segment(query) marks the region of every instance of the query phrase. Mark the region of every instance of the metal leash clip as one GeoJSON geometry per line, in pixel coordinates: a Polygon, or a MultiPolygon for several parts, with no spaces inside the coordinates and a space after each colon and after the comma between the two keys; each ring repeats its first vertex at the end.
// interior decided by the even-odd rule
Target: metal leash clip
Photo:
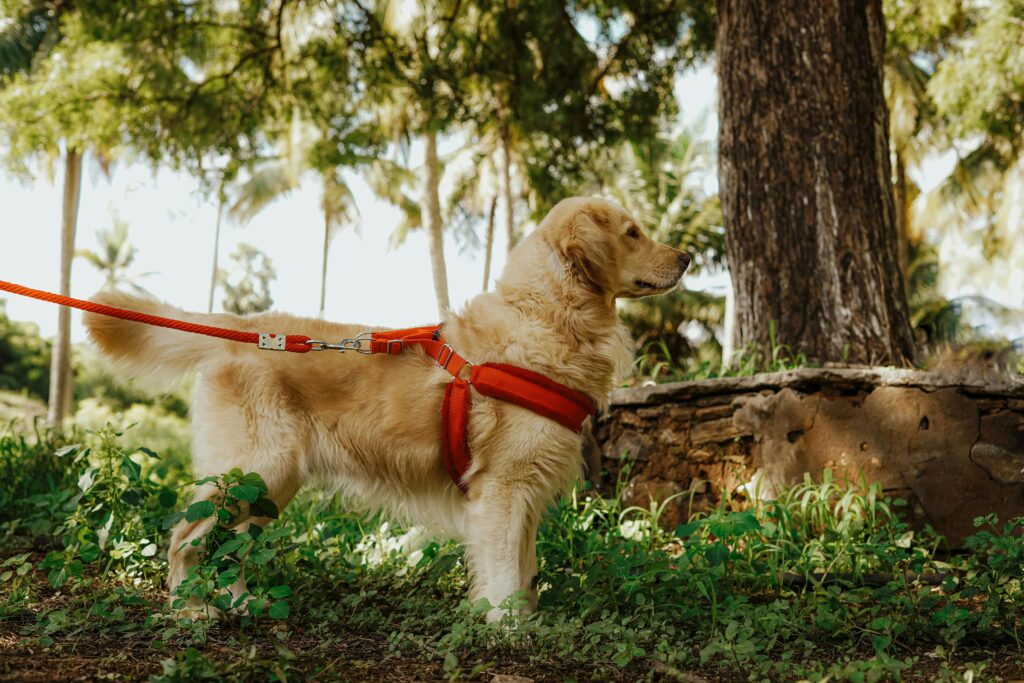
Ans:
{"type": "Polygon", "coordinates": [[[369,344],[372,340],[372,332],[359,333],[355,338],[345,338],[336,343],[310,339],[306,343],[311,346],[311,351],[315,351],[336,350],[342,353],[349,351],[353,351],[361,354],[368,355],[372,353],[369,344]]]}

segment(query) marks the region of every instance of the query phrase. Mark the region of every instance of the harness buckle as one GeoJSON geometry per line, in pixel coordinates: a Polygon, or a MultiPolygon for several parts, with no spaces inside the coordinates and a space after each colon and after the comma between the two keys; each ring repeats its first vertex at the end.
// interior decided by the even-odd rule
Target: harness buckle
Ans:
{"type": "Polygon", "coordinates": [[[369,344],[372,338],[372,333],[368,332],[364,332],[357,335],[356,337],[343,339],[336,343],[332,343],[320,340],[308,340],[306,343],[310,345],[312,351],[317,351],[336,350],[342,353],[349,351],[353,351],[360,354],[368,355],[372,353],[369,344]],[[366,341],[366,347],[363,346],[366,341]]]}
{"type": "Polygon", "coordinates": [[[397,353],[401,353],[404,349],[404,339],[388,339],[387,342],[387,353],[390,355],[398,355],[391,352],[392,344],[398,344],[398,349],[397,353]]]}
{"type": "Polygon", "coordinates": [[[446,369],[452,358],[455,354],[453,348],[445,342],[439,350],[437,356],[435,357],[435,361],[441,368],[446,369]],[[445,356],[443,362],[442,360],[445,350],[449,353],[445,356]]]}

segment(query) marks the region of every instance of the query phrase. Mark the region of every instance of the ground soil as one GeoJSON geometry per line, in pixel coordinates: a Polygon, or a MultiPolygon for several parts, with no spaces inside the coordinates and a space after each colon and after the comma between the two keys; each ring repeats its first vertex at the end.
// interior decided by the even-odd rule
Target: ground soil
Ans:
{"type": "MultiPolygon", "coordinates": [[[[51,647],[42,650],[27,643],[18,632],[31,617],[0,621],[0,682],[35,683],[61,681],[143,680],[162,671],[161,661],[171,653],[153,648],[149,634],[122,635],[86,633],[58,638],[51,647]]],[[[444,681],[449,680],[437,655],[420,658],[392,655],[384,637],[341,632],[329,643],[303,635],[301,628],[291,631],[285,643],[295,657],[287,674],[289,680],[322,681],[444,681]]],[[[748,681],[748,672],[711,667],[687,671],[671,671],[659,666],[652,670],[647,666],[596,672],[565,661],[537,663],[496,661],[471,680],[489,680],[497,674],[539,681],[589,681],[682,680],[690,683],[748,681]]],[[[1013,647],[974,649],[960,651],[952,658],[955,664],[988,661],[983,675],[975,680],[1024,681],[1024,656],[1013,647]]],[[[240,649],[251,657],[272,661],[276,656],[273,636],[253,639],[241,648],[232,628],[227,624],[221,633],[214,628],[201,652],[220,661],[238,661],[240,649]]],[[[917,655],[919,664],[903,676],[904,681],[936,681],[941,664],[929,647],[898,653],[901,658],[917,655]]],[[[463,661],[462,666],[466,673],[482,662],[463,661]]],[[[835,658],[850,654],[836,651],[835,658]]]]}
{"type": "MultiPolygon", "coordinates": [[[[297,613],[287,623],[279,622],[272,628],[243,628],[237,620],[219,623],[208,631],[206,643],[196,649],[225,665],[234,680],[262,680],[281,658],[278,643],[294,655],[284,673],[288,681],[450,681],[438,652],[423,652],[423,656],[395,655],[384,635],[360,633],[334,628],[327,640],[297,613]]],[[[163,671],[162,662],[187,646],[183,642],[154,647],[155,634],[137,628],[119,633],[112,630],[71,628],[54,634],[52,646],[38,646],[37,615],[56,609],[73,609],[69,596],[50,587],[43,572],[33,571],[33,592],[37,599],[15,614],[0,615],[0,682],[37,683],[55,681],[143,681],[163,671]]],[[[688,683],[730,683],[750,680],[747,670],[722,668],[717,661],[699,669],[677,671],[649,661],[621,669],[610,664],[598,670],[570,660],[519,661],[506,654],[486,660],[464,660],[459,663],[463,673],[458,679],[518,683],[530,681],[684,681],[688,683]],[[475,666],[483,671],[470,676],[475,666]]],[[[983,674],[973,680],[1024,682],[1024,653],[1011,644],[990,648],[978,646],[958,650],[949,660],[954,669],[967,663],[988,662],[983,674]]],[[[902,681],[936,681],[943,661],[934,654],[934,644],[892,653],[899,659],[917,656],[917,664],[903,675],[902,681]]],[[[126,607],[125,624],[141,624],[153,606],[126,607]]],[[[839,647],[824,659],[837,662],[852,656],[870,660],[871,651],[854,653],[839,647]]],[[[152,595],[153,605],[163,600],[162,596],[152,595]]]]}

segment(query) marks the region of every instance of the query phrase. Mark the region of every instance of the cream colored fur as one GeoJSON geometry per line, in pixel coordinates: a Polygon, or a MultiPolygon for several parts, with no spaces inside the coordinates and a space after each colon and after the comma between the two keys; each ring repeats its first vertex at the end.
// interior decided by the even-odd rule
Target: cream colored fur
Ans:
{"type": "MultiPolygon", "coordinates": [[[[137,375],[177,376],[194,369],[199,372],[192,407],[194,471],[201,477],[237,468],[262,474],[277,505],[282,509],[308,480],[325,479],[368,507],[382,509],[403,520],[447,533],[464,543],[472,580],[472,598],[487,598],[494,607],[519,590],[535,605],[536,533],[544,507],[581,475],[580,436],[556,423],[517,406],[475,394],[468,426],[473,463],[467,474],[469,493],[464,497],[443,470],[441,450],[441,401],[450,376],[417,348],[396,356],[327,352],[297,354],[258,350],[253,346],[87,314],[85,322],[99,349],[123,362],[137,375]]],[[[444,321],[443,336],[462,356],[474,362],[502,362],[533,370],[581,391],[605,407],[610,389],[631,369],[632,345],[615,312],[615,298],[661,293],[676,286],[689,260],[683,253],[648,239],[624,211],[604,199],[574,198],[559,203],[535,231],[514,250],[494,293],[482,293],[444,321]]],[[[233,329],[299,334],[330,341],[351,337],[370,328],[272,313],[244,317],[187,313],[157,301],[121,294],[103,294],[98,302],[233,329]]],[[[190,541],[208,532],[208,524],[182,522],[174,529],[169,550],[169,588],[173,591],[198,559],[190,541]]],[[[197,491],[196,500],[211,496],[210,488],[197,491]]]]}

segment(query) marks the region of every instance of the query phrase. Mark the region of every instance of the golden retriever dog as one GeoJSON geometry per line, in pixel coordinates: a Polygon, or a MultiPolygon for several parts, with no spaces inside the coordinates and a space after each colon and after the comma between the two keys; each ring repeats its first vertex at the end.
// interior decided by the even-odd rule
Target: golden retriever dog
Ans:
{"type": "MultiPolygon", "coordinates": [[[[555,422],[516,405],[479,395],[473,401],[467,430],[472,463],[465,476],[469,493],[461,493],[442,465],[441,400],[452,377],[417,347],[395,356],[328,353],[293,354],[260,350],[253,346],[90,314],[84,318],[92,339],[106,355],[125,362],[134,375],[180,375],[195,369],[198,373],[191,410],[194,472],[199,476],[217,475],[233,468],[260,473],[269,487],[269,496],[282,510],[308,480],[325,481],[368,508],[382,509],[402,520],[456,538],[464,544],[474,600],[485,597],[493,607],[487,619],[500,619],[499,604],[517,592],[526,597],[528,611],[536,605],[536,536],[543,509],[582,474],[581,436],[555,422]]],[[[631,370],[632,340],[617,318],[615,300],[664,293],[676,287],[690,262],[685,253],[650,239],[625,211],[607,200],[580,197],[561,201],[512,253],[494,292],[480,294],[444,320],[443,337],[463,357],[474,362],[499,362],[532,370],[583,393],[605,408],[610,390],[631,370]]],[[[271,312],[249,316],[188,313],[153,300],[113,292],[96,297],[103,303],[208,325],[257,332],[282,332],[329,340],[354,337],[369,328],[271,312]]],[[[199,558],[192,541],[208,533],[212,521],[180,522],[173,531],[169,552],[169,589],[173,592],[199,558]]],[[[195,501],[211,497],[215,491],[209,485],[196,490],[195,501]]],[[[246,589],[241,581],[230,589],[237,599],[246,589]]],[[[242,519],[239,524],[265,524],[269,519],[242,519]]]]}

